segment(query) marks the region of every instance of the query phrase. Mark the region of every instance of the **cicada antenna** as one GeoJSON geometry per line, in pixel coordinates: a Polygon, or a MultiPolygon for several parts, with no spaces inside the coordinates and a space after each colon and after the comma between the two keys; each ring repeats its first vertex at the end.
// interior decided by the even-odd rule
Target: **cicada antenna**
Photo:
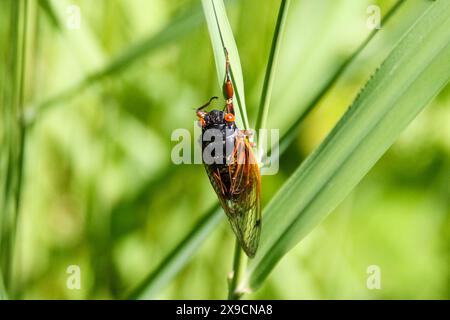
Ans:
{"type": "Polygon", "coordinates": [[[212,100],[217,99],[219,98],[216,96],[214,96],[210,98],[208,102],[196,109],[196,111],[199,111],[205,108],[211,104],[212,100]]]}

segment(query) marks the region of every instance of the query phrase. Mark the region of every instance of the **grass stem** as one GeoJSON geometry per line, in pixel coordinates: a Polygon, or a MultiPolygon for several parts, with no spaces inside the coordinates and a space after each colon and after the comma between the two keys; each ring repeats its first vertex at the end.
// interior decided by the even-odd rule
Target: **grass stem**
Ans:
{"type": "Polygon", "coordinates": [[[244,253],[240,245],[238,240],[236,239],[232,270],[230,274],[229,280],[229,284],[228,299],[231,300],[238,300],[242,296],[244,292],[238,290],[238,286],[241,282],[245,274],[248,258],[244,253]]]}

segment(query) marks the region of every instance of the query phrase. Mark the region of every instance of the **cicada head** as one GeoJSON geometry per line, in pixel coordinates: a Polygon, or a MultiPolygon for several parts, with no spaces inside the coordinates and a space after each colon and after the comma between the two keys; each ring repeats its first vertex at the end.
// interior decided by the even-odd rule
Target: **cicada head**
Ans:
{"type": "Polygon", "coordinates": [[[235,118],[234,114],[218,110],[212,110],[208,112],[200,110],[196,112],[199,119],[200,125],[205,129],[210,129],[214,128],[219,129],[223,129],[225,126],[230,128],[235,127],[235,118]]]}

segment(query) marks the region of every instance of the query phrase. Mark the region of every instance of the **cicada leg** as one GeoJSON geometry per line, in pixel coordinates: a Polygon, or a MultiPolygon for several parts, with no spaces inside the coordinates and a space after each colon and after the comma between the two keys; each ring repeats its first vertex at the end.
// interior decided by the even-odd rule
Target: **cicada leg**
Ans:
{"type": "Polygon", "coordinates": [[[233,102],[234,92],[233,85],[231,79],[231,74],[229,56],[228,52],[225,48],[226,62],[226,77],[224,87],[224,89],[226,97],[225,106],[227,113],[235,114],[234,109],[233,102]]]}

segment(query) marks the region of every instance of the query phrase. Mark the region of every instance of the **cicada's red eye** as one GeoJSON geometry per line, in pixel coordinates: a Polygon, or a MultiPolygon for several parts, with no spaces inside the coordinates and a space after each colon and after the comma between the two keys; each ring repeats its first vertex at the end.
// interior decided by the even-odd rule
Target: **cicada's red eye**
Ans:
{"type": "Polygon", "coordinates": [[[224,117],[224,120],[227,122],[234,122],[235,120],[235,115],[234,115],[231,113],[226,113],[224,117]]]}
{"type": "Polygon", "coordinates": [[[196,113],[197,117],[200,119],[204,118],[205,117],[207,113],[203,111],[198,110],[196,113]]]}
{"type": "Polygon", "coordinates": [[[199,123],[201,127],[204,127],[206,124],[206,122],[204,118],[205,117],[207,113],[203,111],[198,110],[197,113],[196,113],[199,120],[199,123]]]}

